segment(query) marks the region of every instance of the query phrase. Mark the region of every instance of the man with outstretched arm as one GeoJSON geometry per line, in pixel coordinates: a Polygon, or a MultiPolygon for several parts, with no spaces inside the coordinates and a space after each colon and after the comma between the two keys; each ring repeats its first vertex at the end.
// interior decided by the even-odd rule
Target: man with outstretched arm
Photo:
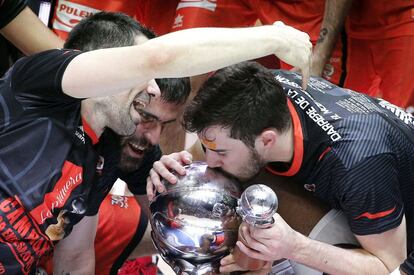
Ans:
{"type": "MultiPolygon", "coordinates": [[[[70,47],[78,50],[60,49],[47,51],[19,60],[0,81],[1,100],[0,125],[1,162],[0,177],[0,216],[1,220],[0,241],[0,264],[6,273],[31,273],[42,255],[50,253],[57,242],[68,235],[75,224],[82,220],[74,230],[79,230],[95,221],[90,217],[83,218],[87,213],[90,196],[98,186],[95,177],[97,158],[95,146],[106,127],[123,136],[132,136],[141,120],[140,111],[148,104],[152,96],[159,96],[160,92],[153,78],[158,77],[179,77],[208,72],[233,63],[271,53],[275,53],[293,65],[301,67],[305,76],[309,75],[309,59],[311,48],[307,35],[281,23],[270,26],[246,29],[201,29],[178,32],[148,41],[140,33],[141,28],[125,16],[106,13],[99,13],[82,21],[78,26],[87,25],[89,30],[94,30],[94,24],[104,24],[100,38],[91,42],[87,39],[70,47]]],[[[94,266],[86,265],[75,268],[85,268],[90,271],[79,271],[82,275],[93,271],[94,266]]],[[[75,36],[80,27],[74,29],[69,36],[75,36]]],[[[94,232],[85,231],[88,235],[94,232]]]]}

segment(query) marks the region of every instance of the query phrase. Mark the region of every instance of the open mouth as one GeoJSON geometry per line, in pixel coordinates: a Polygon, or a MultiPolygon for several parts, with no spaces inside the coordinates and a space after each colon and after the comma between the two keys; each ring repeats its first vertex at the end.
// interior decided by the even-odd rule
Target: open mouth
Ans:
{"type": "Polygon", "coordinates": [[[147,150],[146,146],[142,146],[134,144],[130,142],[128,142],[128,146],[130,153],[131,156],[136,158],[140,158],[144,155],[146,148],[147,150]]]}

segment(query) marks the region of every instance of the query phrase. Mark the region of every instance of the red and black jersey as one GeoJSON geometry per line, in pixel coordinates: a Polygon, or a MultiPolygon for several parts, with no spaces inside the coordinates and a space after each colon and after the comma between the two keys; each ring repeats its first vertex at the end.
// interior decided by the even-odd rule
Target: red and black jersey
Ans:
{"type": "Polygon", "coordinates": [[[102,202],[108,194],[115,182],[118,178],[127,183],[129,189],[133,194],[138,195],[146,194],[146,180],[153,165],[153,163],[161,158],[162,153],[159,146],[154,146],[146,152],[138,169],[134,171],[126,173],[119,169],[118,166],[120,159],[121,150],[120,143],[120,137],[110,129],[108,127],[101,136],[99,143],[96,145],[100,160],[102,163],[100,172],[97,166],[97,185],[88,202],[88,208],[87,215],[90,216],[97,214],[100,206],[102,202]]]}
{"type": "Polygon", "coordinates": [[[40,256],[50,251],[54,241],[60,240],[70,232],[73,226],[85,215],[96,167],[96,156],[93,146],[98,140],[96,136],[87,123],[80,116],[81,100],[64,94],[61,87],[62,76],[69,62],[81,52],[69,50],[52,50],[19,60],[5,75],[0,81],[0,220],[0,269],[4,269],[6,273],[30,273],[40,256]]]}
{"type": "Polygon", "coordinates": [[[347,89],[340,88],[320,78],[312,78],[306,92],[300,89],[301,77],[293,72],[275,71],[275,77],[282,85],[287,95],[294,129],[294,156],[291,164],[273,163],[268,166],[269,170],[277,174],[294,177],[317,196],[328,202],[331,206],[344,211],[353,232],[359,235],[378,234],[396,227],[401,223],[404,213],[407,220],[408,246],[411,250],[413,228],[414,190],[414,163],[411,159],[414,154],[414,125],[413,117],[394,105],[380,99],[376,99],[347,89]]]}

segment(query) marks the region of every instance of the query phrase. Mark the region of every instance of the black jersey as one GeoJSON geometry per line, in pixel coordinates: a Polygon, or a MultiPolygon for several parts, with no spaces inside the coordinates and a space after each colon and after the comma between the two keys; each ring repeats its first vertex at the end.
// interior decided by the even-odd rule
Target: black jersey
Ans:
{"type": "Polygon", "coordinates": [[[61,81],[66,65],[81,52],[68,50],[52,50],[19,60],[0,81],[0,223],[0,267],[11,273],[26,273],[32,270],[39,256],[50,250],[53,245],[51,241],[59,240],[69,233],[74,225],[85,215],[96,167],[96,156],[93,146],[99,140],[87,123],[80,116],[81,100],[64,94],[61,87],[61,81]]]}
{"type": "Polygon", "coordinates": [[[306,93],[300,89],[301,78],[293,72],[275,71],[275,78],[281,83],[288,98],[288,103],[292,118],[295,139],[294,144],[295,148],[293,162],[286,167],[280,163],[273,163],[268,166],[269,170],[277,174],[294,177],[317,196],[329,203],[332,207],[343,210],[346,214],[352,230],[355,234],[362,235],[381,233],[396,227],[401,223],[404,213],[406,217],[409,243],[412,244],[414,196],[414,163],[411,159],[414,154],[414,137],[413,116],[388,102],[336,86],[320,78],[312,78],[306,93]]]}
{"type": "Polygon", "coordinates": [[[120,137],[111,130],[107,128],[101,136],[96,150],[99,152],[99,158],[97,168],[97,182],[93,192],[88,203],[88,208],[87,215],[94,215],[98,212],[100,205],[107,195],[118,178],[126,182],[130,191],[136,195],[146,194],[146,180],[154,162],[160,159],[162,153],[159,146],[155,146],[149,151],[144,154],[141,165],[138,170],[128,173],[123,172],[117,167],[120,159],[120,137]]]}
{"type": "Polygon", "coordinates": [[[2,0],[4,1],[0,1],[0,29],[4,27],[9,23],[26,7],[27,3],[27,1],[17,0],[2,0]]]}
{"type": "Polygon", "coordinates": [[[413,251],[399,268],[407,274],[414,274],[414,252],[413,251]]]}

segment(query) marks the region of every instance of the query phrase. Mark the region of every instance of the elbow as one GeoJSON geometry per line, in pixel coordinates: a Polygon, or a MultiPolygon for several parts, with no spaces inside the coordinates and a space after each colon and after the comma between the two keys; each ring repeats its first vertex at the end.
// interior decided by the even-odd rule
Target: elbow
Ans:
{"type": "Polygon", "coordinates": [[[147,44],[148,48],[145,52],[146,56],[143,58],[148,61],[146,67],[148,71],[152,76],[151,78],[156,78],[165,77],[169,74],[168,69],[171,63],[173,63],[178,54],[174,49],[174,48],[164,44],[164,43],[158,41],[155,43],[149,43],[150,41],[147,44]]]}

